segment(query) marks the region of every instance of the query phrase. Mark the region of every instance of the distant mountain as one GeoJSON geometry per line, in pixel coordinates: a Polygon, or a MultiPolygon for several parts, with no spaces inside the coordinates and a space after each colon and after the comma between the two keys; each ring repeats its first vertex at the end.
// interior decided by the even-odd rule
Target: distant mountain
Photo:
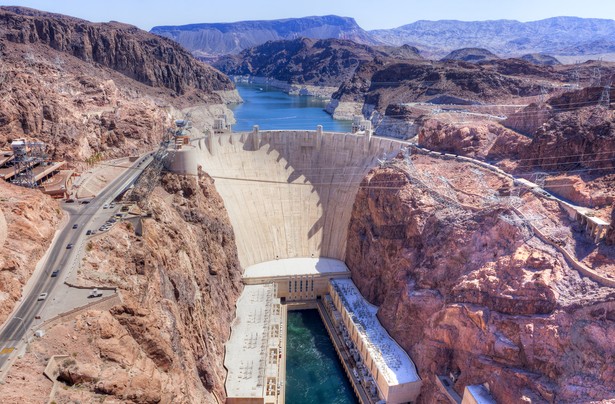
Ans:
{"type": "Polygon", "coordinates": [[[224,56],[214,63],[214,67],[229,75],[245,75],[270,78],[291,84],[325,86],[337,88],[341,82],[351,77],[360,63],[372,61],[375,57],[388,58],[422,60],[416,49],[410,46],[394,47],[390,46],[374,47],[340,39],[324,39],[318,40],[305,38],[290,40],[270,41],[263,44],[243,51],[239,54],[224,56]]]}
{"type": "Polygon", "coordinates": [[[473,63],[496,60],[500,58],[491,52],[485,49],[479,48],[464,48],[462,49],[454,50],[443,58],[441,59],[442,61],[453,60],[458,60],[473,63]]]}
{"type": "Polygon", "coordinates": [[[517,56],[530,53],[545,53],[559,55],[584,55],[601,53],[615,49],[615,21],[604,19],[588,19],[573,17],[556,17],[526,23],[510,20],[477,21],[469,22],[451,20],[431,21],[419,21],[394,29],[368,31],[374,39],[390,45],[410,44],[436,57],[441,57],[455,49],[474,47],[484,48],[500,56],[517,56]]]}
{"type": "Polygon", "coordinates": [[[558,59],[550,55],[534,53],[535,54],[529,54],[523,55],[519,58],[536,65],[540,65],[551,66],[559,65],[562,63],[558,59]]]}
{"type": "Polygon", "coordinates": [[[236,54],[245,49],[260,45],[268,41],[305,37],[317,39],[323,39],[334,38],[351,40],[355,42],[374,45],[378,43],[351,18],[330,15],[328,16],[321,16],[263,21],[248,21],[229,23],[210,23],[179,26],[159,26],[152,28],[151,32],[174,40],[196,55],[204,58],[227,54],[236,54]]]}
{"type": "Polygon", "coordinates": [[[429,21],[419,21],[393,29],[365,31],[352,18],[330,15],[263,21],[248,21],[229,23],[210,23],[179,26],[160,26],[152,28],[151,33],[172,39],[202,59],[214,59],[221,55],[232,54],[272,41],[304,37],[316,39],[345,39],[368,45],[387,45],[397,47],[406,44],[419,49],[425,57],[438,59],[457,49],[470,48],[483,48],[501,57],[518,57],[529,54],[546,54],[562,56],[596,55],[615,52],[615,20],[603,19],[589,19],[574,17],[557,17],[531,22],[508,20],[474,21],[470,22],[451,20],[429,21]]]}

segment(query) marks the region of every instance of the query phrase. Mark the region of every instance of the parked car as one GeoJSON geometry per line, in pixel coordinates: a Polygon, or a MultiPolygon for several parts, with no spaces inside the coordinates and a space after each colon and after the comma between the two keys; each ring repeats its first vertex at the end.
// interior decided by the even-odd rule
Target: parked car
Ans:
{"type": "Polygon", "coordinates": [[[102,293],[95,288],[95,289],[92,290],[88,296],[88,298],[93,298],[102,296],[102,293]]]}
{"type": "Polygon", "coordinates": [[[91,235],[92,234],[92,230],[87,230],[86,233],[86,235],[91,235]]]}
{"type": "Polygon", "coordinates": [[[69,243],[66,247],[66,249],[71,249],[73,248],[73,244],[71,243],[69,243]]]}
{"type": "Polygon", "coordinates": [[[42,293],[38,296],[37,300],[40,301],[42,301],[46,299],[48,295],[48,293],[42,293]]]}
{"type": "Polygon", "coordinates": [[[103,207],[103,209],[108,209],[109,208],[109,204],[104,204],[103,207]]]}

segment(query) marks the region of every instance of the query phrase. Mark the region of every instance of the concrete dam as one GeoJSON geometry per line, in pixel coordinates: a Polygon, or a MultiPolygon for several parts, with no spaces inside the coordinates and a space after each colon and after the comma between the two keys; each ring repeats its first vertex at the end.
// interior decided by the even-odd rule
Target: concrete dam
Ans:
{"type": "Polygon", "coordinates": [[[204,171],[214,178],[216,189],[223,199],[234,230],[240,263],[244,269],[244,291],[238,301],[230,339],[225,346],[225,355],[227,403],[246,403],[283,404],[285,399],[286,351],[286,311],[309,308],[318,310],[355,393],[361,403],[376,403],[382,400],[392,403],[413,402],[418,396],[422,382],[411,359],[383,329],[375,317],[376,308],[363,301],[349,277],[350,273],[344,262],[349,224],[356,195],[362,180],[379,159],[392,157],[409,144],[395,139],[372,137],[369,129],[354,134],[326,132],[319,126],[316,131],[259,131],[257,126],[251,133],[209,133],[200,138],[176,137],[174,147],[169,152],[167,164],[170,171],[191,175],[204,171]],[[347,285],[344,290],[335,287],[339,285],[347,285]]]}
{"type": "Polygon", "coordinates": [[[298,257],[325,257],[344,260],[346,249],[347,230],[356,194],[361,181],[368,171],[377,164],[380,157],[394,155],[408,143],[397,140],[370,136],[370,132],[357,134],[314,131],[259,131],[255,128],[253,132],[209,134],[177,148],[170,164],[171,171],[195,175],[200,168],[213,177],[218,191],[223,199],[235,232],[240,261],[244,269],[261,262],[298,257]]]}

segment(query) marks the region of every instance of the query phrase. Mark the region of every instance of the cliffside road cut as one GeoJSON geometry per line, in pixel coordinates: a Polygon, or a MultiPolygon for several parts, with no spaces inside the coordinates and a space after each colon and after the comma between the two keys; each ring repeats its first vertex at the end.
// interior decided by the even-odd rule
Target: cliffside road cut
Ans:
{"type": "MultiPolygon", "coordinates": [[[[68,276],[80,259],[82,251],[78,247],[84,243],[86,238],[85,233],[104,205],[116,197],[134,182],[151,161],[151,157],[148,155],[139,159],[128,169],[111,183],[86,205],[76,205],[64,204],[62,208],[69,213],[69,218],[64,229],[57,234],[39,270],[33,275],[25,289],[27,291],[20,304],[16,308],[0,330],[0,381],[6,373],[12,358],[29,336],[29,332],[33,327],[41,324],[45,319],[37,318],[55,297],[63,284],[63,280],[68,276]],[[41,293],[47,293],[45,300],[38,300],[41,293]],[[61,269],[57,276],[50,276],[56,269],[61,269]],[[136,166],[141,161],[145,162],[140,167],[136,166]],[[70,243],[72,248],[66,248],[70,243]],[[76,224],[78,228],[72,228],[76,224]]],[[[84,295],[84,290],[75,289],[79,295],[84,295]]]]}

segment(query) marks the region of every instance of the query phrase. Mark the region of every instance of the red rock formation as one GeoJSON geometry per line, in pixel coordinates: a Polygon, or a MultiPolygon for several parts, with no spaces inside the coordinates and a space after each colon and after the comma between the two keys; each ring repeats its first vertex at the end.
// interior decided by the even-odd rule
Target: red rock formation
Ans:
{"type": "Polygon", "coordinates": [[[69,17],[20,8],[6,7],[0,9],[0,51],[3,55],[0,76],[0,148],[5,148],[12,139],[23,136],[34,137],[51,145],[49,152],[52,158],[76,162],[117,157],[149,151],[158,146],[172,122],[173,116],[182,116],[176,111],[187,106],[224,104],[219,91],[233,88],[230,80],[216,70],[198,61],[176,44],[127,25],[117,23],[97,24],[69,17]]]}
{"type": "Polygon", "coordinates": [[[48,196],[43,194],[38,191],[11,185],[0,179],[0,325],[4,322],[22,295],[22,289],[34,271],[37,264],[44,254],[51,243],[62,216],[58,204],[48,196]]]}
{"type": "Polygon", "coordinates": [[[462,155],[480,159],[516,159],[530,143],[529,139],[496,123],[485,121],[478,121],[465,124],[448,123],[437,119],[423,118],[416,123],[420,126],[419,133],[419,145],[433,150],[462,155]]]}
{"type": "Polygon", "coordinates": [[[109,23],[93,23],[75,18],[21,7],[1,7],[0,12],[0,36],[8,41],[32,46],[45,45],[57,51],[69,54],[87,62],[94,62],[121,73],[132,79],[153,87],[165,87],[179,94],[195,89],[211,94],[212,90],[231,90],[233,86],[228,78],[209,66],[199,62],[173,41],[148,33],[133,26],[115,22],[109,23]]]}
{"type": "Polygon", "coordinates": [[[558,170],[593,169],[615,169],[615,125],[613,121],[613,111],[604,108],[596,107],[589,108],[585,107],[573,111],[557,112],[553,113],[549,120],[536,131],[530,144],[523,156],[526,161],[524,165],[531,165],[533,170],[539,168],[550,171],[558,170]]]}
{"type": "Polygon", "coordinates": [[[60,380],[66,386],[57,390],[56,402],[91,401],[103,394],[111,400],[146,403],[161,402],[190,402],[207,403],[224,402],[224,383],[226,372],[223,366],[224,343],[228,338],[236,300],[241,290],[241,273],[232,229],[221,199],[208,175],[195,178],[166,174],[162,180],[162,186],[155,189],[149,205],[154,217],[143,221],[143,237],[136,236],[132,225],[118,224],[108,233],[91,240],[86,258],[80,267],[79,284],[117,287],[124,302],[108,311],[90,311],[50,329],[45,336],[29,347],[31,352],[13,371],[6,384],[0,386],[0,395],[19,402],[24,400],[14,388],[25,379],[36,384],[36,374],[41,373],[46,363],[42,358],[63,354],[70,355],[70,360],[61,362],[60,380]]]}
{"type": "MultiPolygon", "coordinates": [[[[374,169],[366,178],[355,202],[350,226],[346,262],[359,289],[372,302],[380,306],[378,317],[389,332],[412,357],[424,382],[420,402],[429,403],[442,399],[434,383],[435,375],[452,373],[458,376],[454,387],[461,394],[465,385],[488,382],[495,400],[502,403],[533,402],[573,402],[614,399],[615,367],[611,359],[615,352],[607,336],[615,332],[615,290],[608,288],[601,288],[569,268],[565,261],[549,247],[520,227],[502,220],[503,207],[476,209],[450,208],[431,189],[410,184],[395,169],[374,169]],[[369,188],[369,184],[398,183],[398,189],[369,188]]],[[[432,160],[431,170],[456,180],[454,187],[459,197],[476,191],[477,185],[469,182],[464,186],[461,179],[473,177],[469,167],[450,162],[445,164],[432,160]]],[[[484,176],[496,190],[500,186],[488,176],[484,176]]]]}
{"type": "Polygon", "coordinates": [[[548,105],[531,104],[519,112],[511,114],[502,123],[504,126],[526,135],[532,135],[536,133],[541,126],[547,122],[551,115],[550,109],[548,105]]]}

